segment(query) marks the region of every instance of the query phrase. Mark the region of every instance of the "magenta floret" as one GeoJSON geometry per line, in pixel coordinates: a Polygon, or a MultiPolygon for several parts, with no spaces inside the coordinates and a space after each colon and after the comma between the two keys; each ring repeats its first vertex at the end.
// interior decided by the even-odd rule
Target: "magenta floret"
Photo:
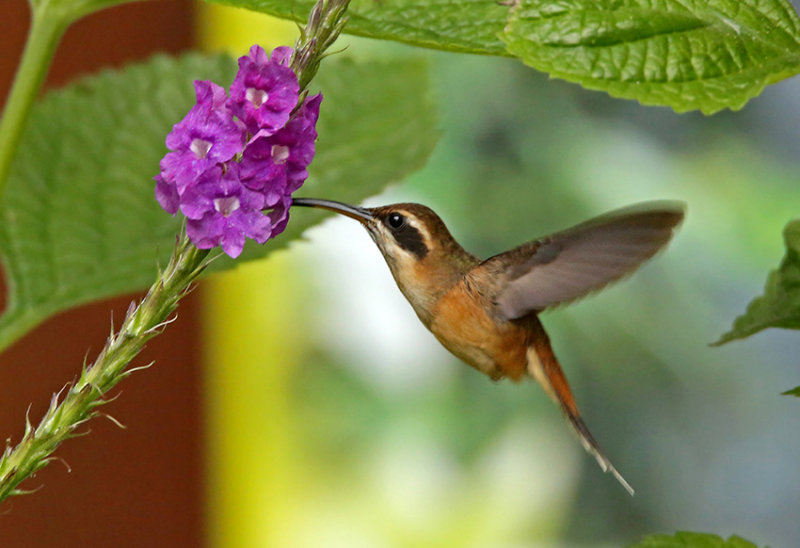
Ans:
{"type": "Polygon", "coordinates": [[[253,46],[248,55],[239,59],[239,71],[232,85],[230,98],[222,87],[208,81],[195,81],[197,103],[167,137],[168,152],[160,163],[161,173],[155,177],[155,197],[165,211],[174,214],[179,211],[187,217],[187,235],[198,248],[205,249],[220,246],[226,254],[235,257],[241,253],[246,237],[261,243],[285,230],[292,193],[300,187],[308,176],[307,169],[315,153],[316,123],[322,98],[320,94],[310,97],[292,114],[299,101],[297,77],[288,65],[294,50],[287,47],[276,48],[270,57],[258,46],[253,46]]]}
{"type": "Polygon", "coordinates": [[[255,45],[251,47],[249,55],[239,58],[239,70],[230,88],[231,96],[229,102],[231,110],[245,125],[250,133],[254,134],[260,131],[275,132],[285,125],[298,101],[299,86],[296,74],[287,66],[291,53],[291,48],[278,48],[271,60],[260,46],[255,45]]]}

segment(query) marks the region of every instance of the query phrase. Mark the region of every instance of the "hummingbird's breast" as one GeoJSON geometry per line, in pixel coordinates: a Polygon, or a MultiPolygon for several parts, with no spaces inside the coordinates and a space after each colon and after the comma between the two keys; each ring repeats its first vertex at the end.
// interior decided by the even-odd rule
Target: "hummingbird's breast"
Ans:
{"type": "MultiPolygon", "coordinates": [[[[509,376],[514,381],[520,380],[526,372],[528,347],[531,343],[530,336],[531,331],[526,328],[526,322],[508,321],[493,312],[493,304],[481,293],[479,281],[468,274],[449,291],[439,299],[433,310],[433,319],[430,328],[439,341],[452,353],[469,365],[488,375],[495,380],[509,376]]],[[[539,322],[533,315],[529,320],[539,322]]]]}

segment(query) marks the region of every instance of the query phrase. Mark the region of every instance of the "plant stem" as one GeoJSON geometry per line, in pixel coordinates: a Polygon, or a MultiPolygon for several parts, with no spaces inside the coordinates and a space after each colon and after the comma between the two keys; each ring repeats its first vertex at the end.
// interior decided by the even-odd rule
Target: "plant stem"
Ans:
{"type": "Polygon", "coordinates": [[[75,429],[98,414],[96,408],[107,402],[106,393],[133,371],[129,366],[134,357],[143,349],[147,341],[162,331],[179,302],[208,264],[209,250],[197,250],[182,232],[169,263],[156,280],[138,306],[131,305],[118,332],[112,333],[94,363],[84,367],[77,382],[66,388],[62,400],[59,393],[52,397],[50,406],[39,424],[34,428],[26,417],[25,431],[21,440],[15,447],[7,446],[0,460],[0,501],[10,496],[26,493],[17,486],[55,459],[51,455],[61,443],[77,435],[75,429]]]}
{"type": "Polygon", "coordinates": [[[10,166],[18,146],[20,137],[29,116],[32,105],[43,83],[54,55],[58,43],[71,20],[62,9],[50,9],[50,3],[44,2],[34,7],[32,14],[32,23],[24,51],[0,121],[0,201],[2,198],[10,166]]]}

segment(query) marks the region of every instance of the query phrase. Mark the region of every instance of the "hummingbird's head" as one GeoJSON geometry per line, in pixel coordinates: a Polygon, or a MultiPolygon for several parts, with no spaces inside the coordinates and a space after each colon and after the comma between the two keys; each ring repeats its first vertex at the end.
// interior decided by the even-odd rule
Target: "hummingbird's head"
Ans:
{"type": "Polygon", "coordinates": [[[436,213],[424,205],[413,203],[401,203],[371,208],[360,207],[334,201],[309,198],[294,198],[292,205],[326,209],[357,220],[368,230],[373,239],[392,266],[402,267],[452,254],[454,250],[454,246],[461,250],[444,223],[436,213]]]}
{"type": "Polygon", "coordinates": [[[295,198],[292,205],[322,208],[353,218],[363,224],[380,250],[389,266],[398,285],[424,321],[422,309],[428,309],[438,298],[440,293],[450,288],[477,260],[466,252],[453,238],[446,226],[436,213],[426,206],[413,203],[402,203],[370,208],[365,208],[328,200],[295,198]]]}

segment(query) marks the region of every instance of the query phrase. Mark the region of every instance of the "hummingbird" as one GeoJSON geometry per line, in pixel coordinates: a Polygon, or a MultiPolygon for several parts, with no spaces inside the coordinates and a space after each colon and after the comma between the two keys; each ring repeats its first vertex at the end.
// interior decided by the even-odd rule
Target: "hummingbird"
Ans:
{"type": "Polygon", "coordinates": [[[631,495],[635,492],[602,451],[582,418],[566,378],[538,316],[546,309],[574,301],[630,273],[665,246],[684,217],[684,205],[679,202],[646,202],[614,211],[482,260],[467,252],[453,237],[440,217],[428,207],[414,203],[400,203],[371,208],[361,207],[324,199],[294,198],[291,205],[326,209],[354,219],[363,225],[381,252],[399,288],[423,323],[445,348],[461,360],[496,381],[507,377],[516,382],[531,376],[559,406],[584,447],[596,460],[604,472],[610,472],[631,495]]]}

